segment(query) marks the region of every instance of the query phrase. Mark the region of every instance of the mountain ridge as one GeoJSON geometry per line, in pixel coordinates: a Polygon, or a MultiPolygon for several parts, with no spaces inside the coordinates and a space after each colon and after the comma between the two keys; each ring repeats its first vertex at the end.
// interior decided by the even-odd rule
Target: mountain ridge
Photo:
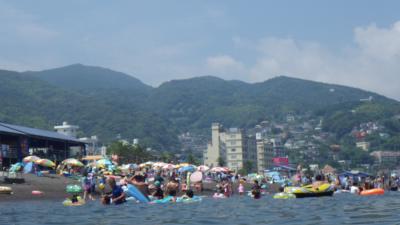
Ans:
{"type": "MultiPolygon", "coordinates": [[[[227,126],[250,127],[266,119],[283,120],[288,113],[305,114],[314,112],[318,116],[333,116],[323,110],[330,107],[335,110],[345,110],[340,107],[332,107],[345,103],[351,103],[346,110],[358,104],[361,99],[372,96],[375,102],[388,112],[384,115],[400,114],[400,102],[375,93],[341,85],[323,83],[285,76],[280,76],[256,83],[250,83],[234,80],[226,80],[213,76],[205,76],[165,82],[157,87],[152,87],[129,75],[100,67],[95,67],[76,64],[44,71],[17,72],[0,70],[0,106],[0,121],[42,128],[50,128],[57,123],[66,120],[81,126],[84,135],[98,135],[106,142],[112,141],[118,133],[126,139],[138,138],[143,140],[145,145],[161,149],[179,149],[177,137],[180,133],[189,131],[200,132],[207,132],[211,123],[217,121],[227,126]],[[87,79],[82,82],[79,77],[88,75],[87,79]],[[389,105],[395,105],[387,111],[389,105]]],[[[364,118],[378,118],[370,116],[364,118]]]]}

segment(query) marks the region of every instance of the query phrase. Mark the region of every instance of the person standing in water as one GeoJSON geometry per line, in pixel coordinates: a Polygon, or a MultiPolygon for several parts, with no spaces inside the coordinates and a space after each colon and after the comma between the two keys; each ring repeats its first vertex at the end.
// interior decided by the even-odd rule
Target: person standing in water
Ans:
{"type": "Polygon", "coordinates": [[[110,193],[107,197],[111,200],[111,203],[113,203],[117,205],[126,202],[125,195],[125,194],[121,186],[117,185],[115,179],[111,178],[110,177],[107,181],[112,190],[111,195],[110,193]]]}
{"type": "Polygon", "coordinates": [[[260,199],[261,197],[261,187],[256,179],[255,181],[254,179],[254,183],[252,189],[252,195],[254,199],[260,199]]]}
{"type": "Polygon", "coordinates": [[[242,180],[241,178],[239,182],[238,191],[239,195],[243,195],[245,191],[244,182],[243,178],[242,180]]]}

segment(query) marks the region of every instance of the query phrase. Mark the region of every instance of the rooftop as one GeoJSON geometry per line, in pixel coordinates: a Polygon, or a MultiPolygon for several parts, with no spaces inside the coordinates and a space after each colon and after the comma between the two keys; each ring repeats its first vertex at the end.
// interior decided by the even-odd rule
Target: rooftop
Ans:
{"type": "Polygon", "coordinates": [[[75,138],[71,137],[52,131],[45,130],[34,128],[26,127],[18,125],[14,125],[0,122],[0,132],[21,135],[33,136],[46,138],[55,139],[63,141],[67,141],[74,142],[83,143],[83,142],[75,138]]]}

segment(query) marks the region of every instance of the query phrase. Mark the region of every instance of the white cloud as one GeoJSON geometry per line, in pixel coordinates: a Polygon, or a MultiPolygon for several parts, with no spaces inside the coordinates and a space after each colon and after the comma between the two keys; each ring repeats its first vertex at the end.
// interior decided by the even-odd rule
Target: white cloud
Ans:
{"type": "Polygon", "coordinates": [[[207,61],[208,68],[217,68],[223,72],[227,70],[233,71],[237,66],[239,73],[231,73],[237,75],[236,79],[246,80],[253,82],[263,81],[269,78],[280,75],[287,75],[307,79],[340,84],[347,85],[377,92],[396,99],[400,99],[400,90],[398,86],[400,83],[400,21],[395,23],[390,28],[380,28],[373,24],[365,27],[358,27],[354,29],[354,46],[350,48],[346,48],[334,50],[326,48],[317,42],[297,41],[291,38],[278,38],[270,37],[262,39],[253,43],[244,43],[243,38],[234,36],[233,41],[234,45],[239,48],[245,46],[252,48],[253,54],[257,57],[251,62],[246,64],[233,58],[233,56],[226,55],[209,58],[207,61]]]}
{"type": "Polygon", "coordinates": [[[211,74],[215,74],[227,79],[232,79],[242,75],[245,71],[244,65],[243,64],[232,57],[228,55],[217,55],[219,56],[214,56],[206,58],[206,65],[207,69],[211,74]]]}
{"type": "Polygon", "coordinates": [[[20,40],[26,42],[38,41],[42,41],[46,42],[50,39],[57,37],[58,34],[59,33],[41,24],[34,15],[13,7],[3,2],[0,2],[0,25],[2,29],[3,34],[7,34],[4,38],[10,38],[9,34],[12,34],[12,37],[20,40]]]}

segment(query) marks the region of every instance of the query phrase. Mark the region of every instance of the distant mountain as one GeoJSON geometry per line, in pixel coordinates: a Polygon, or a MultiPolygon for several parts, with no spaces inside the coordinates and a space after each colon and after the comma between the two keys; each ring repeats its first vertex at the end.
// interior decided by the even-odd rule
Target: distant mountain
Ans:
{"type": "Polygon", "coordinates": [[[148,102],[151,103],[150,109],[159,113],[170,119],[174,124],[183,129],[197,129],[208,128],[213,121],[219,121],[228,126],[237,126],[242,127],[251,126],[267,118],[285,117],[287,113],[300,113],[311,112],[328,106],[346,102],[360,101],[358,100],[371,96],[377,101],[397,103],[397,102],[374,93],[338,85],[327,84],[282,76],[271,79],[261,83],[250,84],[238,81],[227,81],[214,77],[208,76],[182,80],[176,80],[164,83],[158,88],[153,90],[148,102]]]}
{"type": "Polygon", "coordinates": [[[377,94],[359,89],[281,76],[263,82],[252,84],[240,81],[228,81],[215,77],[209,76],[165,82],[157,88],[153,88],[128,75],[103,68],[76,64],[68,66],[44,71],[19,73],[10,71],[0,71],[0,121],[44,128],[50,128],[55,124],[65,121],[79,125],[84,135],[98,135],[105,141],[112,141],[117,134],[129,139],[139,138],[148,146],[166,150],[179,148],[177,136],[180,132],[190,131],[195,132],[209,132],[210,123],[217,121],[222,123],[226,126],[251,127],[265,119],[283,119],[289,113],[303,114],[307,113],[326,118],[325,129],[331,131],[340,130],[341,133],[346,132],[353,123],[373,118],[378,119],[400,113],[400,103],[377,94]],[[374,106],[366,105],[359,100],[372,97],[374,106]],[[346,113],[357,108],[361,113],[350,116],[346,113]],[[337,126],[336,121],[343,121],[343,126],[337,126]],[[352,123],[347,123],[350,119],[352,123]]]}
{"type": "Polygon", "coordinates": [[[85,90],[108,89],[149,91],[153,88],[143,83],[139,80],[129,75],[123,73],[100,67],[81,65],[83,64],[74,64],[68,66],[35,72],[30,71],[23,73],[25,74],[32,75],[59,87],[76,90],[85,90]]]}
{"type": "Polygon", "coordinates": [[[79,125],[82,131],[82,135],[98,135],[102,140],[107,142],[115,139],[117,134],[121,134],[122,138],[140,138],[142,142],[148,146],[163,149],[178,145],[176,134],[169,122],[151,112],[144,111],[142,108],[135,104],[127,105],[122,103],[124,99],[120,97],[119,101],[108,98],[84,94],[68,88],[57,87],[34,76],[8,71],[4,71],[0,70],[0,121],[41,128],[52,129],[53,126],[64,121],[79,125]]]}

